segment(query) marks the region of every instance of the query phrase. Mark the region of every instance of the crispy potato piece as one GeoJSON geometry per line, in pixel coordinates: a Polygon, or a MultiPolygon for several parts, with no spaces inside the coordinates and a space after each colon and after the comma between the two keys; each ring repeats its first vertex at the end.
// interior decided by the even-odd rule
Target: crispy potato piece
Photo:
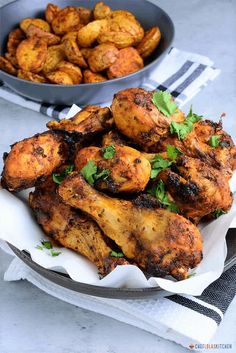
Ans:
{"type": "Polygon", "coordinates": [[[19,65],[21,69],[35,73],[37,73],[41,71],[43,67],[46,60],[47,54],[47,43],[43,40],[39,38],[35,37],[36,38],[29,38],[25,40],[22,41],[19,45],[16,52],[16,57],[19,65]]]}
{"type": "Polygon", "coordinates": [[[17,73],[17,71],[9,60],[2,56],[0,56],[0,70],[2,70],[10,74],[15,76],[17,73]]]}
{"type": "Polygon", "coordinates": [[[98,20],[91,22],[79,30],[78,33],[77,40],[79,45],[86,48],[92,46],[97,39],[100,33],[106,31],[108,28],[108,21],[105,19],[101,20],[98,20]]]}
{"type": "Polygon", "coordinates": [[[114,64],[109,67],[107,71],[108,78],[111,79],[121,77],[132,73],[139,70],[144,67],[144,65],[143,60],[135,48],[129,47],[130,48],[125,48],[120,50],[118,56],[118,57],[114,64]]]}
{"type": "Polygon", "coordinates": [[[73,81],[71,76],[63,71],[61,71],[57,70],[57,71],[50,72],[46,74],[46,76],[51,83],[62,85],[73,85],[73,81]]]}
{"type": "Polygon", "coordinates": [[[5,56],[6,59],[9,60],[14,67],[14,68],[18,69],[19,67],[16,56],[12,54],[8,53],[6,53],[5,56]]]}
{"type": "Polygon", "coordinates": [[[116,11],[112,11],[109,17],[112,19],[113,19],[118,16],[122,16],[128,18],[136,20],[135,16],[130,12],[125,10],[114,10],[116,11]]]}
{"type": "Polygon", "coordinates": [[[38,27],[47,32],[51,32],[51,29],[49,24],[45,21],[39,18],[24,18],[20,23],[20,27],[26,34],[27,29],[31,23],[38,27]]]}
{"type": "Polygon", "coordinates": [[[83,76],[80,68],[77,66],[71,63],[65,61],[58,63],[57,69],[66,73],[70,76],[73,82],[73,84],[79,84],[82,82],[83,76]]]}
{"type": "Polygon", "coordinates": [[[88,70],[84,70],[83,74],[84,78],[84,83],[95,83],[100,82],[107,81],[107,78],[103,75],[96,73],[91,72],[93,71],[86,69],[88,70]]]}
{"type": "Polygon", "coordinates": [[[58,45],[49,47],[47,51],[47,55],[46,60],[43,66],[43,73],[47,73],[51,71],[54,71],[59,62],[63,61],[66,57],[63,44],[58,45]]]}
{"type": "Polygon", "coordinates": [[[76,42],[77,41],[75,41],[71,39],[66,39],[63,44],[64,44],[64,48],[65,54],[67,58],[71,63],[76,64],[83,68],[87,68],[88,66],[76,42]]]}
{"type": "Polygon", "coordinates": [[[7,49],[10,54],[14,55],[16,54],[16,50],[21,41],[25,39],[25,35],[23,31],[19,28],[17,28],[15,29],[9,33],[7,45],[7,49]]]}
{"type": "Polygon", "coordinates": [[[145,59],[152,54],[159,44],[161,39],[161,33],[159,28],[158,27],[154,27],[152,28],[146,32],[144,37],[137,47],[136,48],[142,58],[145,59]]]}
{"type": "Polygon", "coordinates": [[[52,26],[53,30],[56,34],[61,35],[65,34],[69,32],[77,30],[80,23],[80,18],[79,13],[75,7],[68,6],[58,12],[52,22],[52,26]]]}
{"type": "Polygon", "coordinates": [[[94,48],[89,56],[88,61],[90,68],[93,72],[99,72],[104,70],[110,67],[116,60],[118,56],[119,52],[119,50],[112,44],[106,43],[98,45],[94,48]]]}
{"type": "Polygon", "coordinates": [[[128,33],[123,32],[109,31],[107,32],[103,32],[99,35],[97,39],[100,44],[105,43],[111,43],[115,45],[118,49],[121,49],[132,46],[134,42],[134,39],[132,35],[128,33]]]}
{"type": "Polygon", "coordinates": [[[91,20],[92,22],[93,16],[93,15],[92,11],[88,8],[82,7],[78,7],[77,9],[79,13],[80,19],[80,23],[84,25],[87,25],[91,20]]]}
{"type": "Polygon", "coordinates": [[[18,70],[17,77],[22,79],[34,82],[42,83],[46,83],[47,82],[46,78],[41,75],[37,74],[27,71],[22,70],[18,70]]]}
{"type": "Polygon", "coordinates": [[[60,7],[54,4],[50,3],[49,3],[46,8],[45,13],[45,17],[47,21],[47,22],[51,24],[53,20],[59,12],[61,9],[60,7]]]}
{"type": "MultiPolygon", "coordinates": [[[[73,31],[66,33],[61,39],[62,44],[66,39],[70,39],[76,41],[77,39],[77,35],[78,31],[73,31]]],[[[81,25],[82,27],[81,28],[84,26],[82,25],[81,25]]]]}
{"type": "Polygon", "coordinates": [[[2,186],[11,191],[17,191],[31,187],[32,187],[49,175],[58,167],[66,161],[68,154],[68,146],[63,140],[62,136],[60,136],[51,131],[48,131],[41,134],[37,134],[34,136],[23,140],[14,144],[11,149],[4,162],[4,167],[2,175],[2,186]]]}
{"type": "Polygon", "coordinates": [[[40,38],[46,41],[47,45],[54,45],[59,44],[61,40],[59,36],[56,36],[56,35],[45,31],[38,27],[33,24],[30,24],[27,29],[26,32],[27,37],[35,37],[40,38]]]}
{"type": "Polygon", "coordinates": [[[94,50],[91,48],[81,48],[80,51],[83,57],[87,60],[92,52],[94,50]]]}
{"type": "Polygon", "coordinates": [[[100,20],[105,18],[109,16],[112,12],[111,8],[102,2],[98,2],[95,6],[93,11],[94,19],[96,20],[100,20]]]}

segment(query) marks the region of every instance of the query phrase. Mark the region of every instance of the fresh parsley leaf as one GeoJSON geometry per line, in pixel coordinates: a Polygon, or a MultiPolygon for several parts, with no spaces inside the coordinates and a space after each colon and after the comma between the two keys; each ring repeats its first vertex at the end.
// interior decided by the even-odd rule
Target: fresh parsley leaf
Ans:
{"type": "Polygon", "coordinates": [[[214,211],[213,214],[212,214],[215,219],[216,219],[222,215],[226,214],[228,212],[226,212],[221,209],[218,209],[214,211]]]}
{"type": "Polygon", "coordinates": [[[197,274],[195,273],[191,273],[193,274],[188,274],[187,278],[191,278],[195,276],[197,274]]]}
{"type": "Polygon", "coordinates": [[[212,135],[210,139],[209,140],[209,145],[214,148],[218,147],[220,143],[221,135],[212,135]]]}
{"type": "Polygon", "coordinates": [[[38,245],[37,244],[36,249],[41,250],[43,250],[43,246],[38,245]]]}
{"type": "Polygon", "coordinates": [[[104,158],[109,160],[113,158],[116,152],[115,146],[113,145],[112,145],[102,148],[102,153],[104,158]]]}
{"type": "Polygon", "coordinates": [[[52,176],[54,182],[58,184],[59,184],[64,180],[67,175],[71,173],[74,169],[74,165],[70,165],[68,166],[67,166],[63,172],[59,174],[57,173],[53,173],[52,176]]]}
{"type": "Polygon", "coordinates": [[[85,180],[91,185],[94,185],[95,179],[94,181],[94,176],[97,172],[97,167],[94,161],[88,161],[86,165],[80,171],[85,180]]]}
{"type": "Polygon", "coordinates": [[[177,213],[179,210],[178,206],[175,203],[171,202],[169,198],[165,189],[165,185],[163,181],[161,179],[152,189],[147,192],[151,194],[151,195],[157,198],[160,203],[166,206],[169,211],[177,213]]]}
{"type": "Polygon", "coordinates": [[[54,257],[58,256],[62,253],[60,251],[56,251],[52,249],[50,253],[51,256],[54,257]]]}
{"type": "Polygon", "coordinates": [[[99,179],[106,179],[110,174],[110,170],[104,169],[99,169],[94,162],[95,161],[88,161],[86,165],[81,169],[81,173],[86,181],[91,185],[93,186],[96,180],[97,181],[99,179]]]}
{"type": "Polygon", "coordinates": [[[172,145],[169,145],[168,143],[167,148],[167,154],[168,158],[172,159],[173,161],[177,158],[179,154],[183,154],[182,153],[179,149],[172,145]]]}
{"type": "Polygon", "coordinates": [[[44,248],[48,249],[52,249],[52,245],[50,241],[46,241],[45,240],[41,241],[41,243],[43,247],[44,248]]]}
{"type": "Polygon", "coordinates": [[[153,179],[163,170],[169,167],[174,162],[163,158],[162,156],[157,154],[154,158],[154,159],[150,161],[152,169],[151,170],[151,174],[150,178],[153,179]]]}
{"type": "Polygon", "coordinates": [[[112,251],[110,253],[111,258],[112,257],[120,258],[124,257],[124,254],[122,252],[118,252],[112,251]]]}
{"type": "Polygon", "coordinates": [[[182,123],[178,123],[174,121],[171,122],[170,127],[170,133],[172,134],[176,134],[180,140],[184,140],[189,133],[193,130],[193,124],[203,119],[202,118],[202,117],[197,115],[192,112],[192,107],[191,105],[190,110],[184,122],[182,123]]]}
{"type": "Polygon", "coordinates": [[[178,108],[176,104],[173,100],[171,94],[165,91],[156,91],[158,92],[154,92],[152,100],[153,104],[158,108],[158,110],[166,116],[168,117],[176,113],[178,108]]]}

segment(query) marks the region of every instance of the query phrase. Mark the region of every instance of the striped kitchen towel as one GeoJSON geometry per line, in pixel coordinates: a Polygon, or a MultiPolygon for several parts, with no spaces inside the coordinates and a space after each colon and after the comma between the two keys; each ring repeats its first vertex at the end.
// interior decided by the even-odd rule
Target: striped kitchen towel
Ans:
{"type": "MultiPolygon", "coordinates": [[[[208,57],[180,50],[176,48],[172,48],[160,64],[152,73],[150,77],[145,79],[141,86],[142,87],[148,90],[154,90],[158,89],[163,90],[168,90],[175,98],[180,107],[195,96],[202,88],[217,77],[220,72],[220,70],[213,67],[213,62],[208,57]]],[[[66,116],[70,108],[70,107],[62,105],[52,105],[45,103],[40,104],[40,103],[29,100],[17,94],[3,84],[0,88],[0,97],[19,105],[33,110],[39,112],[52,118],[58,120],[66,116]]],[[[104,102],[100,105],[108,105],[110,102],[104,102]]]]}

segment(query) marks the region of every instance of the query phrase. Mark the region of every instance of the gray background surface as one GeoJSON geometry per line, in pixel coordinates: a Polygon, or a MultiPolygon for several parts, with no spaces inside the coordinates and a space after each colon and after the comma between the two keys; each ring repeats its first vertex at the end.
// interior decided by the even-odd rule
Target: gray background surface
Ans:
{"type": "MultiPolygon", "coordinates": [[[[124,352],[147,353],[177,353],[188,352],[187,349],[143,331],[108,318],[70,305],[47,295],[25,281],[13,283],[3,282],[3,274],[12,258],[0,251],[0,353],[95,353],[119,353],[124,352]]],[[[236,139],[235,107],[236,89],[236,43],[235,39],[236,27],[236,0],[188,0],[158,0],[158,5],[168,12],[175,24],[176,34],[174,44],[177,48],[209,56],[222,71],[221,75],[194,98],[191,102],[196,112],[217,121],[223,111],[227,114],[224,124],[225,129],[236,139]]],[[[10,144],[25,137],[44,130],[47,118],[37,113],[24,109],[0,99],[0,155],[9,149],[10,144]]],[[[236,306],[235,299],[226,314],[221,325],[212,341],[214,343],[229,343],[234,344],[232,352],[236,352],[235,332],[236,324],[235,310],[236,306]]],[[[10,1],[0,0],[0,6],[10,1]]],[[[189,104],[183,109],[188,110],[189,104]]],[[[3,169],[1,160],[0,169],[3,169]]]]}

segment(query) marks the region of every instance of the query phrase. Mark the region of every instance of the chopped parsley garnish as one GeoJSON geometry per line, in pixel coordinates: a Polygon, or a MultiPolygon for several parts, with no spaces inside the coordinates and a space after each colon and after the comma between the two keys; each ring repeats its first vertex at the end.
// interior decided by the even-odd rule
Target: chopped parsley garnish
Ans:
{"type": "Polygon", "coordinates": [[[195,276],[197,274],[195,273],[190,273],[192,274],[188,274],[187,278],[191,278],[195,276]]]}
{"type": "Polygon", "coordinates": [[[50,241],[44,240],[42,240],[41,243],[43,245],[38,245],[37,244],[36,249],[41,250],[41,251],[46,250],[46,251],[50,256],[55,257],[61,254],[61,252],[60,251],[56,251],[54,250],[52,245],[50,241]]]}
{"type": "Polygon", "coordinates": [[[179,149],[172,145],[169,145],[168,143],[167,148],[167,154],[168,158],[172,159],[174,161],[178,156],[179,155],[183,153],[179,150],[179,149]]]}
{"type": "Polygon", "coordinates": [[[220,143],[221,135],[213,135],[209,140],[209,145],[214,148],[218,147],[220,143]]]}
{"type": "Polygon", "coordinates": [[[36,249],[41,250],[43,250],[43,246],[38,245],[37,244],[36,249]]]}
{"type": "Polygon", "coordinates": [[[156,91],[158,92],[154,92],[153,95],[152,101],[154,105],[158,108],[158,110],[166,116],[168,117],[172,115],[177,112],[178,108],[176,104],[173,100],[171,94],[165,91],[156,91]]]}
{"type": "Polygon", "coordinates": [[[177,213],[179,210],[178,206],[175,203],[171,202],[169,198],[165,189],[165,185],[163,181],[161,179],[152,189],[148,191],[152,196],[156,197],[159,202],[164,205],[168,207],[166,208],[172,212],[173,212],[177,213]]]}
{"type": "Polygon", "coordinates": [[[52,176],[54,182],[58,184],[59,184],[64,180],[66,176],[70,174],[74,169],[74,165],[70,165],[65,168],[65,170],[61,173],[53,173],[52,176]]]}
{"type": "Polygon", "coordinates": [[[56,251],[52,249],[50,253],[51,256],[54,257],[58,256],[62,253],[60,251],[56,251]]]}
{"type": "Polygon", "coordinates": [[[47,241],[43,240],[42,242],[41,240],[42,247],[46,248],[47,249],[52,249],[52,245],[50,241],[47,241]]]}
{"type": "Polygon", "coordinates": [[[113,158],[116,152],[115,146],[113,145],[112,145],[102,148],[102,153],[104,158],[109,160],[113,158]]]}
{"type": "Polygon", "coordinates": [[[160,155],[157,154],[154,158],[154,159],[150,161],[152,169],[151,170],[151,174],[150,178],[152,179],[156,178],[157,175],[163,170],[167,168],[172,165],[173,161],[168,161],[170,160],[165,159],[160,155]]]}
{"type": "Polygon", "coordinates": [[[193,129],[194,122],[195,123],[201,120],[202,120],[202,116],[197,115],[192,112],[192,107],[191,105],[190,110],[184,122],[182,123],[178,123],[174,121],[171,122],[170,127],[170,133],[172,134],[176,134],[178,137],[178,139],[182,140],[186,138],[186,137],[193,129]]]}
{"type": "Polygon", "coordinates": [[[219,218],[220,216],[225,214],[228,212],[226,212],[221,209],[216,209],[218,210],[215,210],[212,214],[215,219],[219,218]]]}
{"type": "Polygon", "coordinates": [[[95,161],[88,161],[86,165],[81,169],[81,173],[86,181],[91,185],[93,186],[95,182],[99,179],[101,179],[105,180],[110,174],[110,170],[104,169],[99,169],[94,162],[95,161]]]}
{"type": "Polygon", "coordinates": [[[124,257],[124,254],[122,252],[118,252],[112,251],[110,253],[111,258],[112,257],[120,258],[124,257]]]}

